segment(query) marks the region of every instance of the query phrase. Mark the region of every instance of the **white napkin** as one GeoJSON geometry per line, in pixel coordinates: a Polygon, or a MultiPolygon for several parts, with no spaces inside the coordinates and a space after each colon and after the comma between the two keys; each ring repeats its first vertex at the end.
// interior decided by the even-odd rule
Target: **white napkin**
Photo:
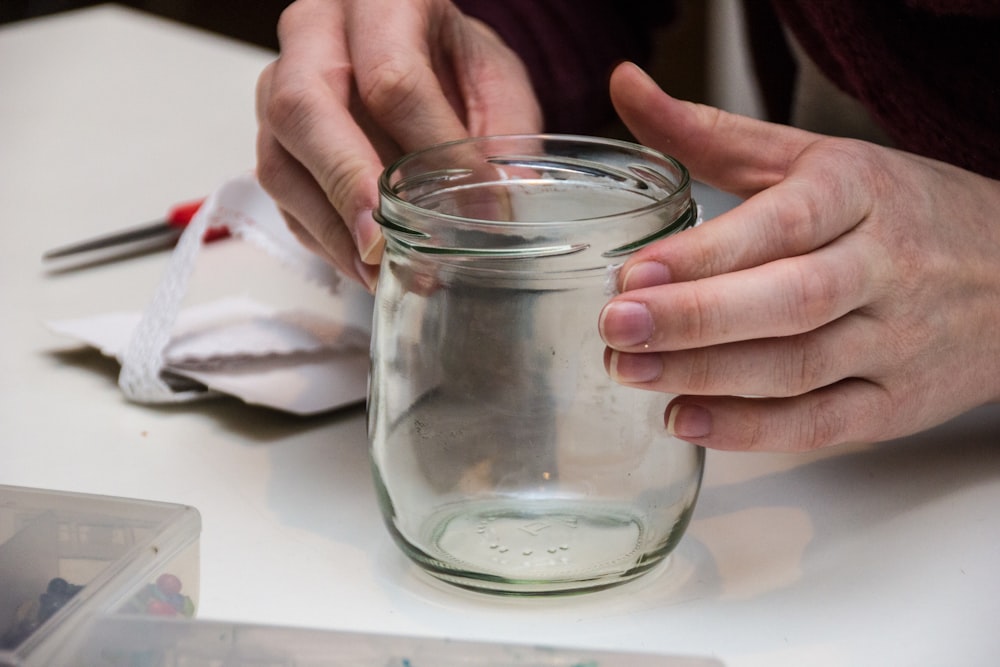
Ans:
{"type": "Polygon", "coordinates": [[[365,399],[368,367],[368,332],[320,313],[303,310],[278,311],[245,297],[222,300],[180,310],[207,227],[225,226],[239,239],[254,244],[280,260],[282,266],[327,289],[338,298],[350,301],[341,312],[371,311],[371,298],[359,289],[337,289],[343,280],[332,267],[305,249],[289,231],[275,205],[252,176],[243,175],[226,182],[206,200],[179,240],[164,276],[144,312],[122,312],[47,323],[52,330],[81,340],[123,363],[118,384],[129,401],[154,404],[190,401],[221,393],[236,396],[245,401],[299,414],[312,414],[359,402],[365,399]]]}

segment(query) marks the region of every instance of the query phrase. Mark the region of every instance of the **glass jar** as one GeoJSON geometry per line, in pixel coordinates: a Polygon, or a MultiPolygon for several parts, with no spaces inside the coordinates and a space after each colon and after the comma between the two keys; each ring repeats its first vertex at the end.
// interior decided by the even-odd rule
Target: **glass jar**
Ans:
{"type": "Polygon", "coordinates": [[[606,374],[597,317],[614,290],[616,270],[630,253],[652,241],[694,225],[697,216],[686,169],[675,160],[639,145],[597,138],[547,135],[474,138],[437,146],[406,156],[387,169],[381,178],[379,220],[387,243],[376,293],[367,425],[374,475],[385,522],[398,545],[419,566],[436,577],[470,589],[517,595],[540,595],[602,588],[640,576],[665,558],[683,534],[695,504],[703,468],[703,449],[666,435],[662,416],[670,396],[618,385],[606,374]]]}

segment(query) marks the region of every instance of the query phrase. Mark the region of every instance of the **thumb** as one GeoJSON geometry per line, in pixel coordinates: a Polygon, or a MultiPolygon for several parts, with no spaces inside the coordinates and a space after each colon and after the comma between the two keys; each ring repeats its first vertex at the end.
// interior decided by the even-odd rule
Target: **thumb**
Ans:
{"type": "Polygon", "coordinates": [[[611,99],[620,117],[640,143],[673,156],[683,163],[695,178],[722,190],[746,197],[775,184],[783,178],[790,164],[806,146],[818,139],[820,135],[725,112],[713,107],[675,99],[666,94],[645,72],[633,63],[622,63],[612,74],[610,85],[611,99]]]}

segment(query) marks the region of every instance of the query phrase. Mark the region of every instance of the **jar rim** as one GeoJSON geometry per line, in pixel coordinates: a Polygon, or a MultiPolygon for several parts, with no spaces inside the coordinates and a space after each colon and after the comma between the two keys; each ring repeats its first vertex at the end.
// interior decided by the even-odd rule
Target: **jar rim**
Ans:
{"type": "MultiPolygon", "coordinates": [[[[379,195],[391,201],[392,205],[413,213],[429,213],[428,209],[400,196],[398,185],[391,182],[392,177],[407,165],[435,152],[439,152],[463,145],[485,145],[489,143],[504,142],[508,143],[534,141],[598,147],[633,153],[640,157],[644,157],[663,162],[676,171],[678,179],[669,193],[646,204],[612,213],[573,219],[573,224],[599,223],[621,217],[646,213],[674,205],[678,199],[690,197],[690,173],[683,163],[672,156],[644,145],[619,139],[573,134],[547,133],[487,135],[463,138],[436,144],[411,152],[395,160],[383,170],[378,180],[379,195]]],[[[472,225],[523,227],[546,227],[563,225],[571,221],[563,220],[541,221],[503,221],[464,216],[434,211],[433,214],[443,220],[472,225]]],[[[376,219],[385,227],[387,221],[376,211],[376,219]]]]}

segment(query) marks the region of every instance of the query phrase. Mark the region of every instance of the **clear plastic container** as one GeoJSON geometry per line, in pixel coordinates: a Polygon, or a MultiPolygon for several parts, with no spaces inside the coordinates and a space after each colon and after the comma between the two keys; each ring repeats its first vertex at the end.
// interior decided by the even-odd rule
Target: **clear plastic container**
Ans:
{"type": "Polygon", "coordinates": [[[467,588],[501,594],[542,595],[598,589],[635,578],[661,562],[682,537],[695,503],[703,468],[703,450],[666,434],[662,417],[670,396],[618,385],[605,372],[597,319],[615,284],[615,271],[630,253],[655,240],[691,227],[698,218],[686,169],[672,158],[634,144],[595,138],[533,135],[479,138],[438,146],[404,157],[382,175],[379,217],[387,241],[376,297],[369,399],[369,434],[376,484],[386,525],[403,551],[430,575],[467,588]]]}
{"type": "Polygon", "coordinates": [[[75,667],[588,667],[719,667],[722,663],[706,657],[507,644],[457,640],[212,622],[113,616],[94,619],[79,641],[72,643],[54,657],[55,664],[71,664],[75,667]]]}
{"type": "Polygon", "coordinates": [[[0,486],[0,629],[7,643],[0,651],[1,667],[545,667],[717,667],[718,661],[702,657],[509,644],[193,620],[198,594],[200,517],[195,509],[187,506],[128,499],[0,486]],[[25,626],[29,609],[36,620],[44,595],[62,598],[45,620],[25,626]]]}
{"type": "Polygon", "coordinates": [[[199,553],[200,517],[194,507],[92,495],[0,486],[0,666],[52,665],[52,652],[75,636],[88,616],[108,613],[153,615],[159,618],[194,616],[196,610],[199,586],[199,553]]]}

